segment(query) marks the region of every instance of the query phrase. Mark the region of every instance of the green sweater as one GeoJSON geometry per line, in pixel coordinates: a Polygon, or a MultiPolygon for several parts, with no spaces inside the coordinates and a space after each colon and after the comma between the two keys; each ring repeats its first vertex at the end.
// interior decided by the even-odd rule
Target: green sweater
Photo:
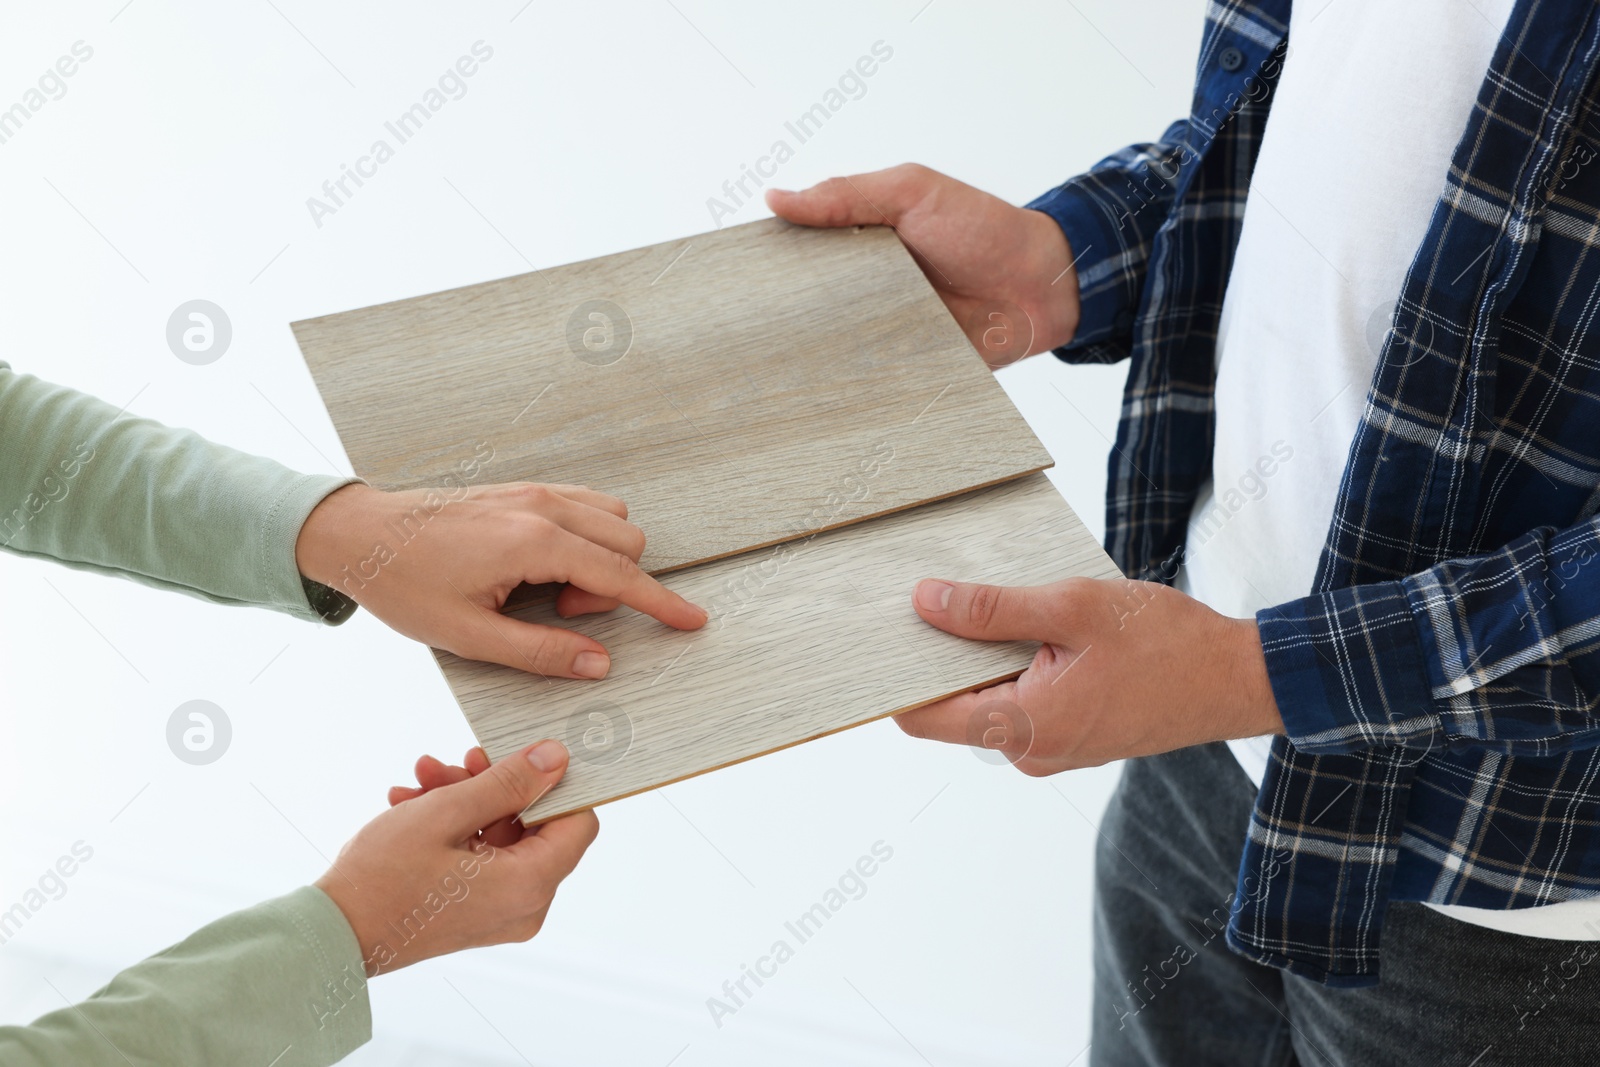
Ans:
{"type": "MultiPolygon", "coordinates": [[[[300,527],[317,502],[352,478],[301,475],[274,462],[210,443],[194,433],[121,413],[101,400],[15,372],[0,361],[0,548],[226,603],[267,606],[310,620],[343,621],[355,608],[347,597],[299,575],[293,554],[300,527]]],[[[341,1059],[369,1039],[371,1025],[363,962],[356,938],[337,906],[317,888],[307,887],[212,923],[181,942],[121,973],[86,1001],[45,1016],[28,1026],[0,1027],[0,1062],[8,1067],[257,1064],[278,1067],[320,1067],[341,1059]]]]}

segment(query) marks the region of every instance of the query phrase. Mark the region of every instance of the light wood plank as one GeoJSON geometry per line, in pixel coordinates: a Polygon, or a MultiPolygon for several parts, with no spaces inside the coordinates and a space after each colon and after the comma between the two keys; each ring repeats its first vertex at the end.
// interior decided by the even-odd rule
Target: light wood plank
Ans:
{"type": "Polygon", "coordinates": [[[456,484],[460,464],[493,454],[472,479],[479,483],[524,480],[586,484],[621,496],[650,539],[642,565],[655,573],[800,536],[1040,470],[1051,461],[890,229],[815,230],[767,220],[602,258],[293,324],[294,331],[357,473],[382,489],[456,484]],[[863,476],[891,438],[894,462],[863,476]],[[586,318],[591,301],[610,302],[595,321],[586,318]]]}
{"type": "Polygon", "coordinates": [[[664,582],[710,610],[713,618],[701,632],[679,633],[628,609],[578,620],[558,620],[547,601],[514,610],[520,619],[570,626],[603,642],[614,653],[611,674],[600,683],[549,678],[435,652],[482,746],[496,759],[547,736],[562,739],[574,755],[564,781],[523,814],[529,823],[606,802],[1014,676],[1027,666],[1036,646],[1023,642],[988,644],[958,639],[926,625],[911,609],[910,593],[917,578],[938,577],[1016,585],[1042,583],[1073,575],[1114,577],[1118,571],[1044,475],[1037,475],[796,541],[679,571],[664,582]]]}

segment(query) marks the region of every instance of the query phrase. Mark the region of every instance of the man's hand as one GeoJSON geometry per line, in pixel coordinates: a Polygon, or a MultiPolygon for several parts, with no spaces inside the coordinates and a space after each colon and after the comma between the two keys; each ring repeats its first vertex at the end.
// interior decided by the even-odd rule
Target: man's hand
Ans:
{"type": "Polygon", "coordinates": [[[568,754],[559,742],[545,741],[490,765],[477,749],[477,773],[459,772],[399,803],[391,790],[392,807],[364,827],[341,851],[332,868],[316,883],[340,908],[358,939],[368,977],[436,956],[473,947],[528,940],[539,932],[559,884],[574,868],[599,831],[593,812],[576,813],[525,830],[515,816],[558,782],[567,766],[568,754]]]}
{"type": "Polygon", "coordinates": [[[986,362],[993,368],[1067,343],[1075,333],[1079,312],[1078,285],[1071,248],[1058,224],[1046,214],[1013,206],[989,194],[918,164],[904,164],[882,171],[831,179],[802,192],[768,190],[765,200],[772,211],[788,221],[807,226],[890,225],[895,230],[986,362]]]}
{"type": "Polygon", "coordinates": [[[901,729],[914,736],[995,749],[1026,774],[1037,776],[1214,741],[1283,732],[1254,621],[1228,618],[1174,589],[1151,582],[1073,578],[1040,587],[1006,587],[924,580],[915,588],[914,605],[921,618],[950,633],[978,640],[1031,640],[1044,642],[1029,667],[1016,681],[950,698],[897,717],[901,729]]]}
{"type": "Polygon", "coordinates": [[[334,491],[314,509],[302,527],[295,551],[301,574],[343,592],[401,634],[467,658],[489,661],[548,676],[599,679],[609,671],[609,655],[596,640],[559,628],[527,623],[499,614],[508,594],[519,584],[568,583],[556,603],[562,616],[612,609],[621,602],[678,629],[696,629],[706,621],[706,613],[643,572],[636,564],[645,546],[644,533],[626,520],[627,507],[617,498],[579,486],[514,483],[465,489],[383,492],[358,483],[334,491]]]}

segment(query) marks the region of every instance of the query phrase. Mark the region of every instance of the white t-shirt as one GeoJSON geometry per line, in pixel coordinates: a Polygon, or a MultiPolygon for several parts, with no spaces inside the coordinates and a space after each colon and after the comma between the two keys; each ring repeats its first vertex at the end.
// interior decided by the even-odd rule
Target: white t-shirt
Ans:
{"type": "MultiPolygon", "coordinates": [[[[1309,594],[1332,517],[1337,491],[1404,276],[1417,253],[1513,0],[1338,1],[1292,7],[1289,47],[1247,197],[1241,236],[1221,315],[1217,346],[1216,429],[1211,482],[1192,510],[1178,586],[1225,615],[1239,617],[1309,594]]],[[[1600,898],[1512,911],[1442,907],[1441,911],[1464,920],[1530,936],[1594,940],[1600,930],[1600,898]]],[[[1271,744],[1265,738],[1229,743],[1242,768],[1259,786],[1271,744]]]]}

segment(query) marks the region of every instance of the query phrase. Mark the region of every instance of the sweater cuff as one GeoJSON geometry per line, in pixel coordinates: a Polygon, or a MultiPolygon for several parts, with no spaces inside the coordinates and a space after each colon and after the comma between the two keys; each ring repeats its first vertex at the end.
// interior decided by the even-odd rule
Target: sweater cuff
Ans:
{"type": "Polygon", "coordinates": [[[371,1039],[372,1024],[365,965],[359,943],[345,915],[325,892],[311,885],[260,905],[265,910],[281,917],[315,958],[321,984],[308,999],[305,1007],[314,1028],[309,1038],[302,1037],[317,1061],[332,1063],[344,1058],[371,1039]]]}
{"type": "Polygon", "coordinates": [[[347,485],[361,482],[359,478],[327,475],[301,475],[294,478],[269,507],[263,525],[260,561],[263,587],[271,591],[271,602],[297,618],[337,625],[348,619],[356,610],[356,602],[343,593],[300,575],[295,557],[295,548],[302,527],[313,509],[329,494],[347,485]]]}
{"type": "Polygon", "coordinates": [[[1318,754],[1354,753],[1379,746],[1428,750],[1442,739],[1442,721],[1431,695],[1423,637],[1402,581],[1355,586],[1314,595],[1260,611],[1256,615],[1270,681],[1289,740],[1301,751],[1318,754]]]}

